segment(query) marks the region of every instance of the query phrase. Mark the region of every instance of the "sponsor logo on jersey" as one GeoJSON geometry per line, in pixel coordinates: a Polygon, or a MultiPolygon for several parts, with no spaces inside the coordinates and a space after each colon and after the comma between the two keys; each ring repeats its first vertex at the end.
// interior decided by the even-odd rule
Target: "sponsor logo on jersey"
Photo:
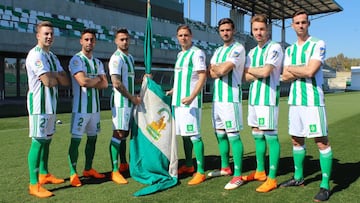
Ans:
{"type": "Polygon", "coordinates": [[[272,53],[272,57],[271,58],[272,60],[276,59],[279,55],[279,52],[276,50],[275,49],[272,53]]]}
{"type": "Polygon", "coordinates": [[[323,56],[321,57],[325,56],[326,52],[326,51],[325,47],[320,47],[320,56],[323,56]]]}
{"type": "Polygon", "coordinates": [[[200,56],[199,58],[199,62],[202,63],[206,62],[205,61],[204,56],[200,56]]]}
{"type": "Polygon", "coordinates": [[[232,55],[232,57],[238,57],[240,54],[240,52],[236,51],[234,51],[232,55]]]}

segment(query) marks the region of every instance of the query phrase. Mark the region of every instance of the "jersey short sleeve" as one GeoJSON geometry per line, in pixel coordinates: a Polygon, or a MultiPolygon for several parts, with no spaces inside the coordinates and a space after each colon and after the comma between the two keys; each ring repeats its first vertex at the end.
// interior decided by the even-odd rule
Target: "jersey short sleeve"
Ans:
{"type": "Polygon", "coordinates": [[[46,62],[47,60],[45,55],[38,51],[32,51],[28,57],[28,65],[37,77],[38,77],[43,74],[50,71],[49,63],[46,62]]]}
{"type": "Polygon", "coordinates": [[[84,71],[83,68],[84,67],[83,62],[80,57],[81,56],[75,55],[71,58],[69,65],[69,69],[72,75],[74,75],[79,72],[84,71]]]}
{"type": "Polygon", "coordinates": [[[122,75],[122,72],[121,67],[122,67],[124,62],[122,61],[120,56],[115,56],[117,55],[113,54],[110,59],[108,66],[109,66],[109,74],[112,75],[122,75]]]}
{"type": "Polygon", "coordinates": [[[311,59],[313,59],[321,61],[321,63],[324,63],[325,58],[326,54],[326,46],[324,41],[323,40],[319,40],[316,44],[314,48],[313,56],[312,54],[310,58],[311,59]]]}
{"type": "Polygon", "coordinates": [[[283,62],[283,52],[281,47],[280,44],[276,43],[273,43],[269,48],[267,56],[265,63],[266,64],[270,64],[276,67],[281,67],[281,66],[283,62]]]}
{"type": "Polygon", "coordinates": [[[244,67],[247,68],[249,68],[251,64],[251,58],[249,54],[246,56],[245,64],[244,67]]]}
{"type": "Polygon", "coordinates": [[[232,62],[235,66],[236,67],[244,67],[245,62],[244,57],[245,59],[245,51],[244,47],[240,44],[234,48],[229,55],[229,56],[225,62],[232,62]]]}
{"type": "Polygon", "coordinates": [[[201,71],[206,70],[206,62],[205,64],[206,57],[204,52],[200,49],[195,51],[192,59],[193,61],[194,67],[194,71],[201,71]]]}

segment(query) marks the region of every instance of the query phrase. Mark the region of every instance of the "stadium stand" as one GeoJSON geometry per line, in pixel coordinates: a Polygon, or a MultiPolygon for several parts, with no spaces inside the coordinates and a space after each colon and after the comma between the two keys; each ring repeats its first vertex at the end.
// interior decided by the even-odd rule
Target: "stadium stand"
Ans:
{"type": "MultiPolygon", "coordinates": [[[[118,27],[127,27],[131,36],[131,52],[135,59],[137,77],[142,77],[144,68],[143,61],[143,50],[145,25],[146,17],[142,14],[120,10],[109,9],[89,1],[69,0],[50,0],[46,1],[38,0],[19,1],[11,0],[0,1],[0,103],[18,101],[25,102],[27,82],[26,72],[21,67],[24,62],[27,53],[36,43],[34,35],[37,23],[44,20],[51,21],[54,25],[55,42],[52,49],[58,56],[63,67],[67,69],[69,58],[79,50],[79,38],[81,31],[85,28],[91,28],[96,30],[98,39],[95,51],[95,55],[102,60],[106,68],[109,58],[116,47],[113,42],[114,33],[118,27]],[[14,66],[15,70],[4,68],[8,65],[14,66]]],[[[153,70],[154,79],[166,90],[171,88],[173,81],[173,66],[180,47],[175,36],[177,26],[183,23],[187,24],[192,28],[194,36],[194,44],[205,51],[208,61],[216,48],[222,43],[217,33],[217,29],[205,23],[182,18],[182,22],[153,15],[152,19],[153,25],[153,70]]],[[[246,46],[247,50],[256,43],[248,33],[237,33],[236,38],[246,46]]],[[[69,101],[72,97],[71,88],[60,87],[59,95],[62,100],[69,101]]],[[[108,107],[108,99],[111,93],[111,83],[109,87],[100,94],[104,102],[104,109],[108,107]]],[[[211,99],[212,85],[210,79],[205,88],[204,98],[211,99]]],[[[171,0],[177,4],[178,1],[171,0]]],[[[140,88],[139,84],[136,88],[140,88]]]]}
{"type": "MultiPolygon", "coordinates": [[[[20,32],[34,33],[36,25],[39,21],[49,21],[53,23],[54,27],[56,27],[55,32],[55,36],[72,37],[79,38],[81,31],[85,28],[91,28],[97,30],[97,39],[104,41],[113,42],[114,33],[115,32],[103,25],[95,24],[91,19],[74,18],[69,16],[54,14],[47,12],[23,9],[18,7],[14,8],[8,6],[0,5],[1,23],[1,29],[5,29],[16,30],[20,32]]],[[[153,48],[171,50],[179,50],[179,46],[175,37],[163,36],[155,33],[153,41],[153,48]]],[[[206,32],[211,32],[215,34],[217,32],[216,28],[201,22],[193,21],[189,19],[185,19],[187,24],[196,29],[206,32]]],[[[219,45],[214,43],[195,39],[193,44],[205,50],[210,55],[219,45]]],[[[138,43],[143,43],[144,39],[144,33],[139,31],[130,31],[131,36],[135,39],[139,40],[138,43]]],[[[75,3],[84,4],[79,1],[75,1],[75,3]]],[[[159,21],[158,17],[152,19],[159,21]]]]}

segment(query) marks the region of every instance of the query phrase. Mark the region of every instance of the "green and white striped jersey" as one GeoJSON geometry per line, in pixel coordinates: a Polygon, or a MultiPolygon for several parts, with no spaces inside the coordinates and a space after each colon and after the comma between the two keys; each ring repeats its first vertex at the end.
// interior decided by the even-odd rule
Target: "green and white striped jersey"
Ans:
{"type": "Polygon", "coordinates": [[[191,48],[185,51],[182,51],[178,53],[174,71],[175,72],[173,89],[172,102],[172,106],[188,106],[198,108],[202,108],[202,91],[197,95],[190,105],[186,105],[182,104],[181,99],[190,96],[196,86],[198,79],[199,79],[197,71],[205,71],[206,69],[205,59],[205,55],[203,51],[195,46],[192,46],[191,48]]]}
{"type": "MultiPolygon", "coordinates": [[[[134,61],[133,57],[129,54],[129,55],[124,54],[121,50],[117,49],[113,54],[110,59],[109,64],[109,74],[112,75],[120,75],[121,77],[121,81],[130,94],[134,95],[134,82],[135,76],[134,67],[134,61]]],[[[110,106],[113,107],[132,107],[132,103],[129,99],[124,96],[115,88],[113,88],[113,89],[110,101],[110,106]]]]}
{"type": "Polygon", "coordinates": [[[29,90],[27,94],[27,103],[28,111],[30,115],[39,114],[56,114],[58,91],[57,86],[51,87],[47,87],[43,84],[39,78],[43,74],[49,72],[59,72],[64,71],[56,55],[51,52],[46,52],[42,50],[39,46],[36,46],[29,51],[26,60],[26,65],[28,81],[29,90]]]}
{"type": "Polygon", "coordinates": [[[94,78],[100,75],[105,75],[104,68],[102,62],[98,59],[92,57],[92,59],[88,59],[81,51],[71,58],[69,65],[69,69],[71,73],[72,77],[73,104],[72,113],[91,113],[100,112],[100,108],[99,91],[97,88],[89,88],[80,86],[74,77],[75,74],[79,72],[84,72],[85,76],[90,78],[94,78]]]}
{"type": "MultiPolygon", "coordinates": [[[[324,98],[324,94],[322,88],[323,82],[323,78],[322,65],[316,73],[314,77],[310,78],[300,78],[293,81],[291,85],[289,96],[288,104],[292,105],[305,106],[325,106],[324,98]]],[[[325,59],[326,49],[325,42],[313,37],[309,37],[303,45],[298,45],[298,43],[295,43],[286,49],[285,54],[284,66],[306,66],[311,59],[319,60],[323,64],[325,59]]]]}
{"type": "Polygon", "coordinates": [[[222,46],[217,48],[211,59],[210,64],[218,64],[223,63],[228,61],[233,63],[235,67],[226,75],[215,79],[214,84],[213,101],[220,102],[241,102],[242,98],[242,94],[241,87],[245,61],[245,50],[242,44],[235,42],[228,46],[222,46]]]}
{"type": "Polygon", "coordinates": [[[264,78],[260,78],[255,80],[251,82],[249,90],[249,97],[248,101],[250,105],[270,106],[278,106],[279,101],[280,85],[280,76],[282,68],[283,60],[283,52],[281,46],[277,43],[269,40],[263,47],[257,46],[250,50],[248,54],[245,67],[254,68],[263,68],[267,64],[273,65],[274,68],[268,77],[264,78]]]}

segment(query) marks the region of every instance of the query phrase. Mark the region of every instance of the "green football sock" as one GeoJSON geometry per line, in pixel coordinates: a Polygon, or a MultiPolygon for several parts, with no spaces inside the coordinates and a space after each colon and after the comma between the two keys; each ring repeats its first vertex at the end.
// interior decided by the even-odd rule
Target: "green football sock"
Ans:
{"type": "Polygon", "coordinates": [[[126,139],[122,139],[121,141],[120,139],[120,153],[119,151],[120,161],[122,163],[127,163],[126,156],[126,148],[127,146],[126,139]]]}
{"type": "Polygon", "coordinates": [[[233,159],[234,163],[234,176],[241,176],[242,172],[242,167],[243,149],[243,144],[240,137],[239,133],[232,133],[232,136],[229,135],[231,134],[228,134],[229,140],[231,144],[232,150],[233,159]]]}
{"type": "Polygon", "coordinates": [[[42,146],[44,141],[41,139],[34,139],[33,137],[32,141],[28,154],[28,163],[30,180],[30,184],[37,184],[38,182],[38,172],[40,155],[42,146]]]}
{"type": "Polygon", "coordinates": [[[97,136],[87,136],[87,140],[85,148],[85,170],[90,170],[92,167],[93,160],[95,152],[97,136]]]}
{"type": "Polygon", "coordinates": [[[256,163],[257,163],[256,167],[256,171],[261,172],[265,171],[265,162],[266,146],[266,142],[263,134],[261,133],[254,133],[254,132],[252,133],[254,138],[255,143],[256,159],[256,163]]]}
{"type": "Polygon", "coordinates": [[[320,151],[320,164],[322,175],[322,180],[320,186],[321,187],[326,189],[330,189],[329,182],[332,169],[332,162],[333,154],[331,148],[329,147],[330,148],[320,151]]]}
{"type": "Polygon", "coordinates": [[[272,179],[275,179],[276,177],[278,167],[280,156],[280,145],[279,143],[277,134],[273,134],[269,135],[265,134],[265,137],[267,142],[269,146],[269,170],[268,177],[272,179]]]}
{"type": "Polygon", "coordinates": [[[43,146],[41,150],[39,169],[39,174],[48,174],[48,162],[49,152],[49,148],[51,141],[51,139],[44,139],[43,142],[44,140],[43,146]]]}
{"type": "Polygon", "coordinates": [[[185,165],[189,167],[193,166],[192,156],[192,152],[193,144],[189,136],[182,136],[183,140],[183,144],[185,155],[185,165]]]}
{"type": "Polygon", "coordinates": [[[299,180],[303,178],[303,164],[305,157],[306,153],[306,149],[303,147],[299,147],[295,149],[293,149],[293,157],[295,169],[294,178],[297,180],[299,180]]]}
{"type": "Polygon", "coordinates": [[[215,132],[218,143],[219,151],[221,159],[221,168],[225,168],[229,167],[229,141],[225,132],[223,133],[215,132]]]}
{"type": "Polygon", "coordinates": [[[192,141],[194,148],[195,155],[197,163],[197,172],[202,174],[206,173],[204,171],[204,146],[203,142],[201,138],[193,140],[192,141]]]}
{"type": "Polygon", "coordinates": [[[119,140],[113,137],[111,140],[109,148],[110,152],[110,155],[113,172],[115,172],[117,171],[119,166],[118,161],[118,157],[119,153],[121,150],[120,146],[122,141],[119,140]]]}
{"type": "Polygon", "coordinates": [[[78,156],[78,148],[81,141],[81,138],[71,138],[71,141],[68,153],[68,161],[70,169],[70,175],[72,175],[76,173],[76,168],[78,156]]]}

